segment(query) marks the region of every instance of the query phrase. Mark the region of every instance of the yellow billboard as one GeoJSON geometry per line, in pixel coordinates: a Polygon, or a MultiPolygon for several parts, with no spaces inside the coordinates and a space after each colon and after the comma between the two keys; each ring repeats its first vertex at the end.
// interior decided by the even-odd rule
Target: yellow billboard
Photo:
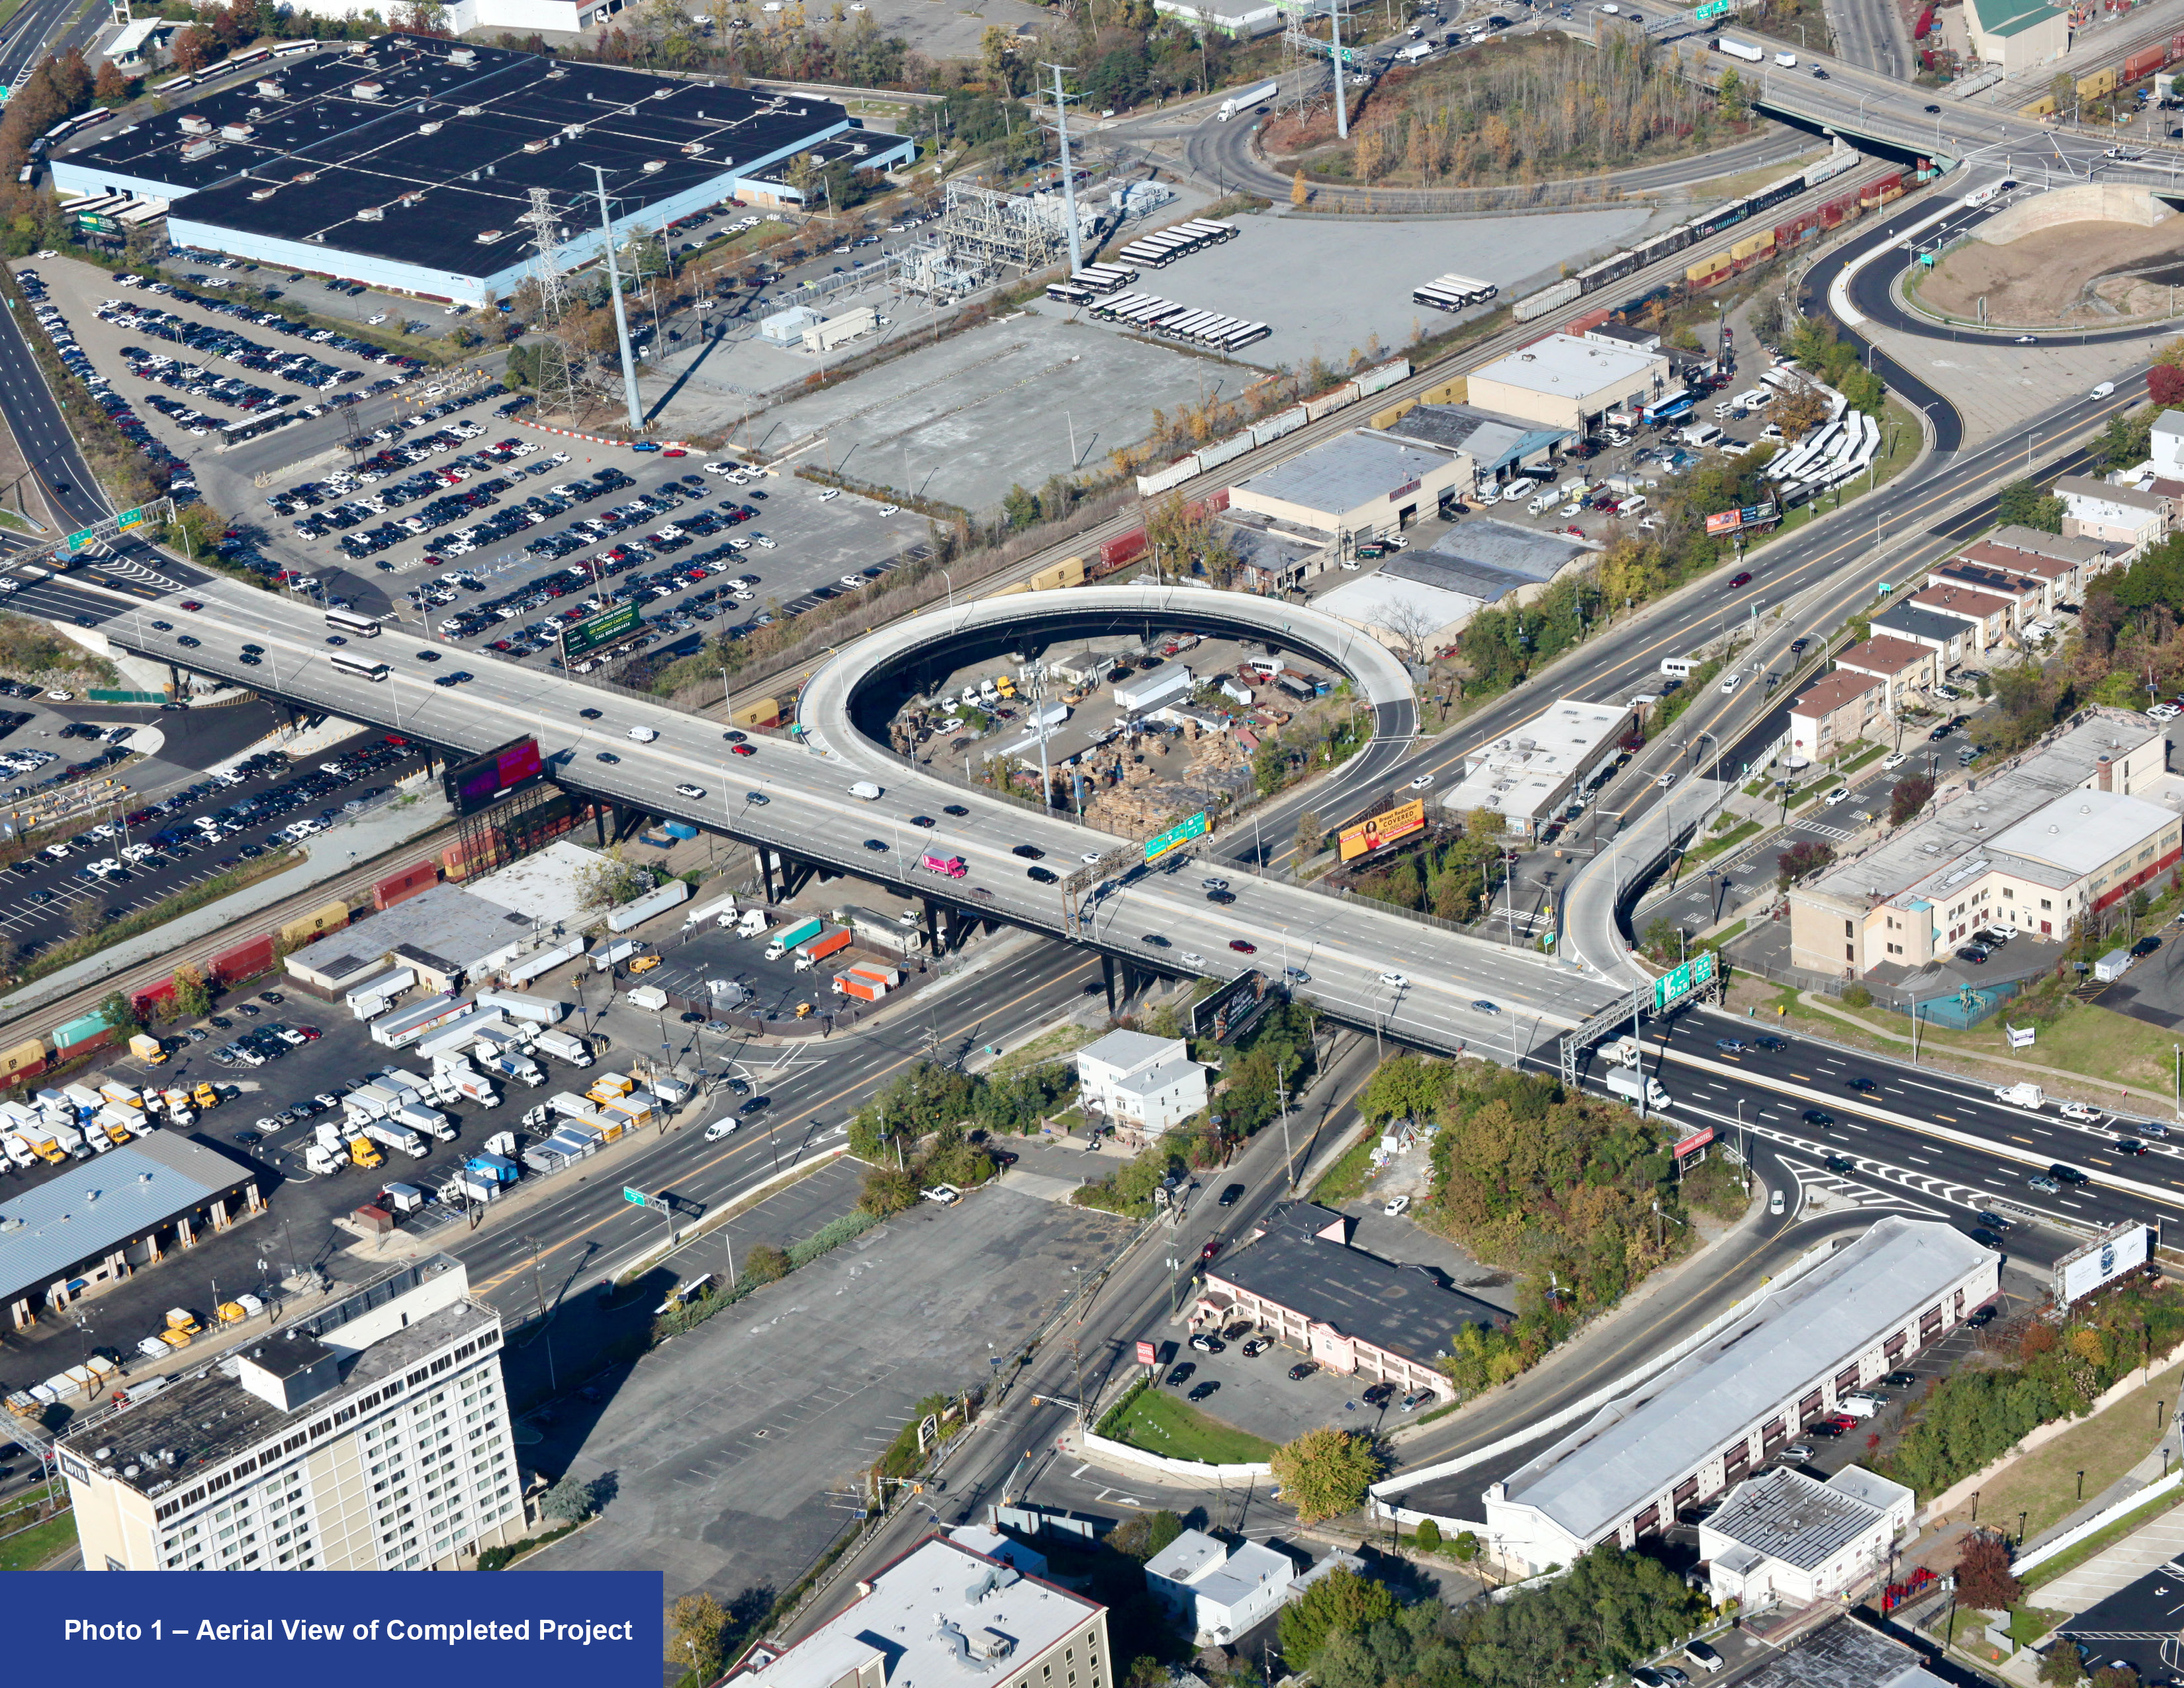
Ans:
{"type": "Polygon", "coordinates": [[[1339,833],[1340,860],[1348,861],[1423,829],[1424,823],[1424,805],[1422,799],[1414,799],[1370,817],[1339,833]]]}

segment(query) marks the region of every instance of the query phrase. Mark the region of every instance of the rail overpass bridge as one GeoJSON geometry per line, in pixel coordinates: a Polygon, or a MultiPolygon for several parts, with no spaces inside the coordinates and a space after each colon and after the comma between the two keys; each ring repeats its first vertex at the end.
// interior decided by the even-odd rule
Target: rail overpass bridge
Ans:
{"type": "Polygon", "coordinates": [[[1144,974],[1231,979],[1253,968],[1277,981],[1291,967],[1306,976],[1295,988],[1337,1020],[1436,1051],[1475,1050],[1509,1061],[1592,1015],[1618,994],[1617,984],[1586,968],[1473,937],[1440,922],[1220,862],[1228,900],[1215,902],[1186,849],[1145,867],[1142,846],[916,764],[875,743],[856,723],[888,715],[919,674],[983,654],[1123,630],[1199,630],[1264,641],[1346,671],[1375,717],[1374,765],[1401,758],[1416,728],[1408,676],[1382,647],[1340,621],[1291,604],[1198,588],[1139,586],[1021,593],[960,604],[896,622],[838,652],[805,688],[800,738],[754,738],[755,755],[733,755],[719,722],[639,696],[449,649],[396,625],[344,650],[387,665],[379,682],[337,669],[316,610],[223,578],[187,587],[154,565],[142,568],[142,597],[80,579],[44,588],[100,604],[99,631],[120,649],[250,688],[287,703],[417,737],[460,759],[535,734],[557,785],[621,812],[678,821],[777,853],[791,875],[847,873],[881,881],[951,915],[951,925],[1003,921],[1093,949],[1107,962],[1111,990],[1144,974]],[[478,662],[472,682],[451,688],[433,685],[456,655],[478,662]],[[961,880],[917,869],[924,854],[964,858],[961,880]],[[1060,883],[1039,883],[1013,850],[1033,844],[1060,883]],[[883,795],[866,801],[850,788],[869,781],[883,795]]]}

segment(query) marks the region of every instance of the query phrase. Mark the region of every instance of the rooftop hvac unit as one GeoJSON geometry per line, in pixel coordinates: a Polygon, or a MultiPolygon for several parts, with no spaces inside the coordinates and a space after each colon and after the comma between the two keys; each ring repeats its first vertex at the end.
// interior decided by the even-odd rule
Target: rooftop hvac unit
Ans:
{"type": "Polygon", "coordinates": [[[458,115],[463,117],[476,117],[482,114],[482,108],[476,106],[466,106],[458,109],[458,115]]]}
{"type": "Polygon", "coordinates": [[[525,142],[521,149],[526,153],[537,153],[547,149],[549,143],[545,140],[541,139],[525,142]]]}
{"type": "Polygon", "coordinates": [[[285,97],[285,90],[281,82],[270,79],[263,79],[255,83],[255,92],[268,98],[280,99],[285,97]]]}
{"type": "Polygon", "coordinates": [[[581,122],[564,125],[561,133],[569,137],[574,138],[581,136],[586,132],[587,125],[581,122]]]}
{"type": "Polygon", "coordinates": [[[194,114],[186,114],[178,120],[178,125],[184,133],[197,135],[209,134],[213,126],[209,120],[201,115],[194,114]]]}
{"type": "Polygon", "coordinates": [[[356,84],[352,91],[357,98],[370,101],[375,101],[382,97],[385,92],[383,84],[375,81],[368,81],[356,84]]]}
{"type": "Polygon", "coordinates": [[[444,125],[439,121],[431,121],[420,125],[418,132],[421,135],[428,136],[438,133],[444,125]]]}
{"type": "Polygon", "coordinates": [[[504,237],[504,231],[496,229],[480,231],[475,237],[477,243],[483,244],[493,243],[504,237]]]}
{"type": "Polygon", "coordinates": [[[270,199],[278,191],[276,187],[268,186],[252,190],[248,196],[252,202],[270,199]]]}
{"type": "Polygon", "coordinates": [[[656,174],[666,169],[666,161],[656,159],[646,161],[642,167],[644,173],[656,174]]]}
{"type": "Polygon", "coordinates": [[[477,64],[477,56],[473,49],[467,47],[457,47],[448,53],[448,63],[452,65],[467,68],[477,64]]]}
{"type": "Polygon", "coordinates": [[[373,206],[361,209],[355,213],[356,220],[368,222],[379,222],[384,220],[384,207],[373,206]]]}

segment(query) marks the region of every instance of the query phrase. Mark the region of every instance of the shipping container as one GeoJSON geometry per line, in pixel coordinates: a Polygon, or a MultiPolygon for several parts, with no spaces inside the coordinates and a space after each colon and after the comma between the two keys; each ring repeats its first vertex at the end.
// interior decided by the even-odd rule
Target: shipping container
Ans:
{"type": "Polygon", "coordinates": [[[370,1029],[373,1040],[385,1047],[402,1049],[426,1033],[470,1010],[470,1004],[449,993],[441,993],[411,1007],[387,1014],[372,1022],[370,1029]]]}
{"type": "Polygon", "coordinates": [[[526,1021],[543,1027],[556,1026],[567,1011],[567,1005],[556,1000],[497,989],[481,991],[476,999],[479,1007],[497,1009],[513,1019],[526,1021]]]}
{"type": "Polygon", "coordinates": [[[691,889],[687,881],[673,879],[641,897],[611,911],[605,923],[615,933],[625,932],[676,906],[689,898],[691,889]]]}
{"type": "Polygon", "coordinates": [[[354,1018],[370,1019],[385,1011],[392,999],[417,984],[417,974],[413,967],[398,967],[379,974],[344,993],[343,1000],[354,1018]]]}
{"type": "Polygon", "coordinates": [[[849,946],[853,936],[846,928],[834,928],[810,940],[800,947],[799,952],[803,958],[814,963],[849,946]]]}
{"type": "Polygon", "coordinates": [[[589,940],[580,935],[549,950],[540,952],[512,965],[506,970],[506,977],[512,985],[519,986],[527,983],[558,966],[584,954],[589,940]]]}

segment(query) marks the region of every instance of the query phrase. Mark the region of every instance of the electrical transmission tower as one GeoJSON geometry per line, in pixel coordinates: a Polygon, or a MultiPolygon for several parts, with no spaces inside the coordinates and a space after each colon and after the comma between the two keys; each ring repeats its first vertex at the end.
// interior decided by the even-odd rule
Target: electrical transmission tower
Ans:
{"type": "Polygon", "coordinates": [[[567,293],[565,268],[560,259],[558,215],[553,206],[551,189],[536,186],[528,190],[532,209],[518,220],[534,230],[533,242],[537,253],[535,267],[542,312],[550,320],[559,320],[566,307],[567,293]]]}

